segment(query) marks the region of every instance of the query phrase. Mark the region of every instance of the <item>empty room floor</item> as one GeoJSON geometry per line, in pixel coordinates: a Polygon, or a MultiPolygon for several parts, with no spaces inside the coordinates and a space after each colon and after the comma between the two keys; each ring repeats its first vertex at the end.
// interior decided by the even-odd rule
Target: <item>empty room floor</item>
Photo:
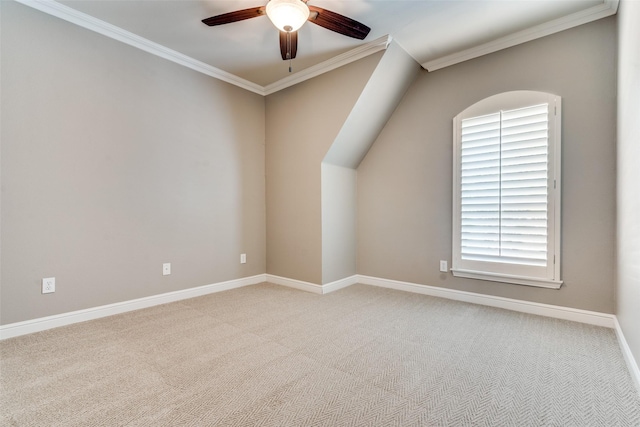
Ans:
{"type": "Polygon", "coordinates": [[[0,341],[0,426],[194,426],[213,425],[236,426],[640,426],[640,397],[628,372],[613,330],[594,326],[358,284],[325,296],[265,283],[0,341]]]}

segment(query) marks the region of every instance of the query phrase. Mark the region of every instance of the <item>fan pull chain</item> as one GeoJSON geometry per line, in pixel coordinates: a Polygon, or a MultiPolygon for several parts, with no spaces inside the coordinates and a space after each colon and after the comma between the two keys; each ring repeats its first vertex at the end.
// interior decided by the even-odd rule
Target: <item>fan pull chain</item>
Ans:
{"type": "Polygon", "coordinates": [[[287,55],[289,59],[289,71],[291,74],[292,70],[292,61],[291,42],[291,32],[287,32],[287,55]]]}

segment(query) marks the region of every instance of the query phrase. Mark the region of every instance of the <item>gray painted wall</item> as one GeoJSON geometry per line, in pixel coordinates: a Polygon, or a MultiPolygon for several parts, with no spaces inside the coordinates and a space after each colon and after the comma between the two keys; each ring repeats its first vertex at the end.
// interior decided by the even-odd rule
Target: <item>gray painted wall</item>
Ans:
{"type": "Polygon", "coordinates": [[[322,207],[322,285],[355,275],[357,254],[356,233],[357,167],[373,144],[410,85],[418,75],[420,68],[419,64],[396,43],[392,42],[385,51],[323,160],[321,185],[322,207]]]}
{"type": "Polygon", "coordinates": [[[265,243],[264,98],[13,2],[1,3],[1,88],[2,92],[1,131],[1,323],[4,324],[265,273],[265,243]],[[41,278],[56,276],[56,293],[41,295],[41,278]],[[172,275],[162,277],[161,268],[163,262],[172,262],[172,275]],[[239,253],[247,253],[248,264],[239,264],[239,253]]]}
{"type": "Polygon", "coordinates": [[[266,125],[267,273],[279,276],[318,284],[322,283],[322,252],[321,163],[382,56],[381,52],[305,82],[268,96],[266,100],[266,125]]]}
{"type": "Polygon", "coordinates": [[[322,284],[326,284],[355,275],[357,271],[356,266],[356,256],[357,244],[356,233],[357,171],[354,169],[322,163],[321,170],[322,234],[322,284]]]}
{"type": "MultiPolygon", "coordinates": [[[[339,251],[324,255],[329,262],[323,271],[323,241],[338,242],[340,229],[322,229],[322,161],[384,53],[380,53],[294,87],[263,98],[12,2],[1,2],[1,84],[2,96],[0,234],[0,324],[8,323],[264,273],[317,283],[339,279],[354,272],[354,259],[337,259],[339,251]],[[56,276],[57,293],[40,295],[41,277],[56,276]],[[161,263],[172,262],[173,275],[162,277],[161,263]],[[239,265],[239,253],[248,253],[248,264],[239,265]]],[[[613,312],[615,177],[615,18],[610,18],[432,73],[421,72],[359,168],[357,203],[335,217],[347,225],[357,209],[357,273],[606,312],[613,312]],[[564,96],[563,247],[565,286],[559,291],[460,279],[438,272],[438,260],[451,258],[451,118],[467,106],[488,95],[515,89],[545,90],[564,96]]],[[[619,264],[631,274],[620,278],[620,291],[631,299],[619,306],[637,355],[638,337],[632,310],[637,306],[637,257],[634,251],[619,264]]],[[[618,177],[624,182],[620,200],[626,224],[618,232],[632,236],[621,244],[638,249],[632,219],[638,213],[629,189],[638,179],[633,170],[618,177]]],[[[631,47],[635,35],[629,27],[619,36],[631,47]]],[[[620,107],[630,115],[638,108],[632,99],[620,107]]],[[[333,194],[335,198],[354,193],[350,185],[333,194]]],[[[637,132],[630,120],[623,121],[620,129],[637,132]]],[[[638,159],[629,141],[623,155],[638,159]]],[[[355,234],[340,244],[355,245],[355,234]]],[[[628,87],[637,87],[637,80],[627,80],[628,87]]]]}
{"type": "Polygon", "coordinates": [[[618,14],[619,24],[618,109],[618,185],[617,226],[617,314],[619,322],[636,361],[640,361],[640,140],[640,25],[640,2],[625,0],[621,2],[618,14]]]}
{"type": "Polygon", "coordinates": [[[358,274],[609,313],[614,312],[614,295],[616,111],[616,19],[611,17],[431,73],[423,72],[409,89],[403,100],[358,168],[358,274]],[[452,119],[459,112],[483,98],[502,92],[522,89],[546,91],[563,97],[563,176],[562,249],[564,286],[559,290],[553,290],[459,278],[438,272],[439,260],[451,261],[452,172],[452,119]]]}

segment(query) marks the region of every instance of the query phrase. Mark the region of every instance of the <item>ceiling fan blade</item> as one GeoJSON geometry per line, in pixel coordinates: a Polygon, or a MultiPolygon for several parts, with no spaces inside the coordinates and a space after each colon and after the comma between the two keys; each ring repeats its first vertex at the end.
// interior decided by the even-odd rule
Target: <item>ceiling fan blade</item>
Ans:
{"type": "Polygon", "coordinates": [[[209,26],[215,26],[224,24],[231,23],[256,17],[261,16],[266,14],[264,5],[259,7],[257,7],[240,10],[235,11],[215,16],[208,18],[202,20],[203,23],[209,26]]]}
{"type": "Polygon", "coordinates": [[[296,57],[297,49],[298,35],[297,31],[290,32],[286,32],[280,31],[280,47],[282,59],[285,60],[293,59],[296,57]]]}
{"type": "Polygon", "coordinates": [[[369,27],[357,21],[334,12],[314,6],[308,5],[310,12],[309,21],[325,28],[343,35],[362,40],[367,36],[370,31],[369,27]]]}

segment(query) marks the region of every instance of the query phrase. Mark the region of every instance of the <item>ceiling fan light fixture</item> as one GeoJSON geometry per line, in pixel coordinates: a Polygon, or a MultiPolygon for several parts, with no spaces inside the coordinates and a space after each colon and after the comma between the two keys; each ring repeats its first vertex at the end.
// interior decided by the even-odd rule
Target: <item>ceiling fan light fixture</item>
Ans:
{"type": "Polygon", "coordinates": [[[266,7],[266,13],[272,22],[280,31],[289,32],[297,31],[308,19],[310,12],[308,6],[301,0],[270,0],[266,7]]]}

